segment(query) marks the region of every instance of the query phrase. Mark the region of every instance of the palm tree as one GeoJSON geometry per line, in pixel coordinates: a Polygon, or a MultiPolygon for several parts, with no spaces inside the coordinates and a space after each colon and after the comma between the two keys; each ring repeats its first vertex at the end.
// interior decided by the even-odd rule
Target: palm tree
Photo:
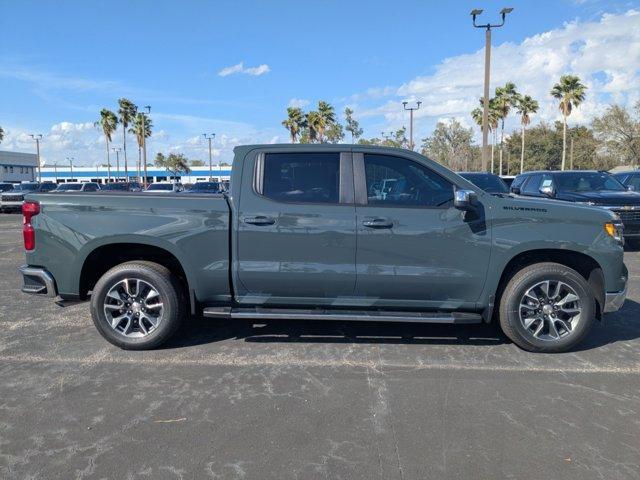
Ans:
{"type": "Polygon", "coordinates": [[[305,125],[304,113],[301,108],[293,107],[287,107],[287,120],[282,121],[282,125],[289,131],[291,139],[291,143],[296,143],[298,139],[298,135],[305,125]]]}
{"type": "Polygon", "coordinates": [[[106,143],[107,161],[107,165],[109,172],[109,179],[110,177],[110,166],[109,149],[109,145],[112,140],[112,136],[115,131],[117,127],[118,119],[115,114],[111,111],[105,108],[100,111],[100,120],[96,121],[94,125],[101,128],[105,137],[106,143]]]}
{"type": "Polygon", "coordinates": [[[500,149],[499,154],[499,175],[502,175],[503,171],[503,147],[504,127],[505,121],[512,107],[515,106],[518,95],[515,84],[511,82],[507,82],[504,87],[498,87],[495,91],[495,107],[499,115],[499,119],[501,124],[500,149]]]}
{"type": "Polygon", "coordinates": [[[137,106],[129,100],[125,98],[121,98],[118,100],[119,108],[118,112],[119,116],[119,122],[122,126],[123,136],[124,167],[125,171],[125,176],[128,181],[128,163],[127,158],[126,135],[128,126],[133,120],[137,112],[137,106]]]}
{"type": "Polygon", "coordinates": [[[554,85],[550,93],[555,98],[559,100],[559,108],[563,115],[563,144],[561,170],[565,170],[566,160],[566,141],[567,117],[571,114],[573,107],[577,108],[585,99],[587,87],[582,84],[578,76],[570,75],[564,75],[560,77],[560,81],[554,85]]]}
{"type": "Polygon", "coordinates": [[[311,111],[306,114],[306,123],[308,132],[309,142],[313,143],[316,141],[322,141],[322,136],[324,132],[325,124],[323,118],[318,111],[311,111]]]}
{"type": "Polygon", "coordinates": [[[318,124],[319,129],[317,130],[320,143],[324,141],[324,134],[325,130],[329,128],[336,121],[334,109],[332,105],[327,102],[320,100],[318,103],[318,113],[322,121],[318,124]]]}
{"type": "Polygon", "coordinates": [[[4,137],[4,131],[1,126],[0,129],[0,144],[3,141],[4,137]]]}
{"type": "Polygon", "coordinates": [[[520,173],[523,173],[524,169],[525,134],[525,128],[531,123],[530,115],[537,112],[539,108],[538,102],[529,95],[522,96],[519,96],[517,102],[516,109],[521,118],[522,139],[521,152],[520,173]]]}
{"type": "Polygon", "coordinates": [[[137,113],[133,120],[132,126],[129,130],[129,133],[135,134],[138,146],[138,153],[137,172],[138,180],[141,176],[141,165],[142,161],[141,156],[141,152],[144,141],[144,139],[150,137],[152,133],[152,129],[153,125],[149,116],[145,115],[141,113],[137,113]]]}

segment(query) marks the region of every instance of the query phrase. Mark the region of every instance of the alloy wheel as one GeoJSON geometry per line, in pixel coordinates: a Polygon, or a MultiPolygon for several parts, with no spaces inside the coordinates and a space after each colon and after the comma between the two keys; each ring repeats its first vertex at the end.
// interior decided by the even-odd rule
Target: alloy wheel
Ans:
{"type": "Polygon", "coordinates": [[[109,324],[112,329],[129,338],[138,338],[147,336],[157,328],[163,319],[164,309],[158,289],[148,282],[138,278],[128,278],[117,282],[107,292],[104,302],[104,313],[109,324]]]}

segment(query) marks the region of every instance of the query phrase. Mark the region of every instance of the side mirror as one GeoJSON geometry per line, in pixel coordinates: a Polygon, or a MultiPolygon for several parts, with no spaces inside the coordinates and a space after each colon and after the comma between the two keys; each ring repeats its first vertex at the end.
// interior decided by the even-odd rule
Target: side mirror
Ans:
{"type": "Polygon", "coordinates": [[[555,188],[551,185],[545,185],[547,186],[543,186],[539,189],[540,193],[548,197],[554,197],[556,192],[555,193],[555,188]]]}
{"type": "Polygon", "coordinates": [[[521,189],[518,187],[511,187],[510,192],[514,194],[519,195],[521,194],[521,189]]]}
{"type": "Polygon", "coordinates": [[[472,208],[476,204],[477,200],[477,196],[475,192],[471,190],[463,190],[461,189],[454,192],[454,207],[461,210],[468,210],[472,208]]]}

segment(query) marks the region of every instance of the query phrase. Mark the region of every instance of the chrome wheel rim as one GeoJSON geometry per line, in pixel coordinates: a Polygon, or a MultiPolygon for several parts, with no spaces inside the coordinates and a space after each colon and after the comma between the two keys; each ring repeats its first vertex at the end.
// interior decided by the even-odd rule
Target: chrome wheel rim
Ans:
{"type": "Polygon", "coordinates": [[[575,330],[581,319],[582,309],[579,297],[573,288],[564,282],[556,280],[545,280],[534,285],[525,292],[520,301],[519,308],[519,318],[524,329],[536,339],[546,341],[557,341],[571,335],[575,330]]]}
{"type": "Polygon", "coordinates": [[[104,304],[104,313],[110,327],[117,332],[129,338],[139,338],[147,336],[159,326],[163,318],[164,309],[158,289],[145,280],[134,278],[127,278],[116,283],[110,288],[105,297],[104,304]]]}

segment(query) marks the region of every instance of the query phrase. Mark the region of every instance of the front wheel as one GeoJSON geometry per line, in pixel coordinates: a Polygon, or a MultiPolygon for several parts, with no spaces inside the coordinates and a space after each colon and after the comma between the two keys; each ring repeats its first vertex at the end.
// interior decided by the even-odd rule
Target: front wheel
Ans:
{"type": "Polygon", "coordinates": [[[91,296],[91,312],[94,323],[101,335],[109,342],[123,349],[139,350],[156,348],[166,341],[178,328],[184,315],[184,310],[181,300],[181,289],[178,281],[167,268],[155,263],[143,261],[134,261],[121,264],[107,271],[96,283],[91,296]]]}
{"type": "Polygon", "coordinates": [[[537,352],[563,352],[569,350],[582,341],[592,327],[595,317],[595,299],[590,286],[578,272],[566,266],[555,263],[539,263],[525,267],[514,275],[508,283],[501,297],[499,314],[502,330],[514,343],[525,350],[537,352]]]}

